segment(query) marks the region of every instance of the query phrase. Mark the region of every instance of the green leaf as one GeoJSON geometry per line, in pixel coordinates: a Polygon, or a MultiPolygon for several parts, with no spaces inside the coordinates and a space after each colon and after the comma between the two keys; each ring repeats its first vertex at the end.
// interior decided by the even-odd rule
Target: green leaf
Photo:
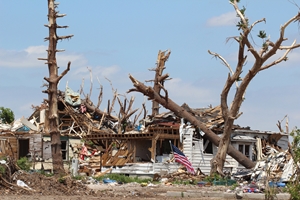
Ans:
{"type": "Polygon", "coordinates": [[[265,32],[266,31],[261,31],[263,30],[259,31],[259,34],[257,35],[258,37],[263,39],[267,38],[267,36],[265,32]]]}

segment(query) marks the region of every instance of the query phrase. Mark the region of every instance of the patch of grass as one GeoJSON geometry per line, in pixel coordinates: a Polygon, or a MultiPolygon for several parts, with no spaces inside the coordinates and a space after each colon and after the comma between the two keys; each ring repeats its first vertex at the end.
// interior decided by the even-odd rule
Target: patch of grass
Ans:
{"type": "Polygon", "coordinates": [[[7,157],[6,156],[2,156],[1,155],[0,160],[4,160],[7,161],[7,157]]]}
{"type": "Polygon", "coordinates": [[[203,180],[206,182],[212,183],[214,179],[213,176],[206,176],[203,180]]]}
{"type": "Polygon", "coordinates": [[[47,177],[51,177],[55,175],[54,174],[49,172],[45,172],[44,170],[40,171],[36,171],[39,173],[47,177]]]}
{"type": "Polygon", "coordinates": [[[176,184],[181,185],[179,184],[184,185],[196,185],[197,183],[197,181],[195,180],[187,180],[177,179],[173,181],[172,184],[176,184]]]}
{"type": "Polygon", "coordinates": [[[6,168],[1,165],[0,166],[0,174],[4,174],[6,172],[6,168]]]}
{"type": "Polygon", "coordinates": [[[287,187],[286,192],[289,192],[290,193],[293,200],[300,200],[300,184],[299,182],[297,183],[291,183],[287,184],[287,187]]]}
{"type": "Polygon", "coordinates": [[[268,200],[272,200],[277,199],[276,194],[278,194],[278,189],[276,187],[272,186],[273,187],[267,187],[267,189],[265,191],[265,199],[268,200]]]}
{"type": "Polygon", "coordinates": [[[222,178],[219,174],[215,173],[214,174],[207,176],[203,179],[204,181],[212,183],[215,181],[224,181],[226,180],[222,178]]]}
{"type": "Polygon", "coordinates": [[[99,177],[94,178],[99,181],[102,181],[103,179],[107,179],[107,178],[111,180],[114,180],[118,182],[125,183],[129,183],[134,182],[139,183],[152,182],[152,179],[148,178],[150,179],[138,178],[137,176],[135,177],[130,177],[123,174],[107,174],[107,175],[99,177]]]}
{"type": "Polygon", "coordinates": [[[230,188],[232,190],[234,190],[239,186],[238,183],[234,183],[230,188]]]}
{"type": "Polygon", "coordinates": [[[61,176],[61,177],[57,179],[59,183],[65,184],[66,186],[66,177],[65,176],[61,176]]]}
{"type": "Polygon", "coordinates": [[[78,175],[76,176],[71,177],[76,180],[82,180],[86,178],[83,176],[78,175]]]}
{"type": "Polygon", "coordinates": [[[220,174],[215,173],[212,175],[215,181],[225,180],[219,175],[220,174]]]}

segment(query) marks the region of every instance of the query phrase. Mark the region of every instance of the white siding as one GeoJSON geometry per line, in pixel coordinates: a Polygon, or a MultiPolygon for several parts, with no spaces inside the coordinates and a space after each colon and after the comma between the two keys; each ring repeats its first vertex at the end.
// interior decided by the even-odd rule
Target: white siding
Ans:
{"type": "Polygon", "coordinates": [[[193,139],[193,135],[194,129],[188,129],[183,135],[183,149],[185,156],[187,156],[189,160],[192,160],[192,154],[194,153],[192,147],[193,139]]]}
{"type": "MultiPolygon", "coordinates": [[[[149,163],[137,163],[127,164],[121,167],[116,167],[112,169],[111,173],[130,174],[145,175],[161,174],[165,174],[172,173],[177,171],[181,165],[177,163],[153,163],[147,162],[149,163]]],[[[102,167],[102,172],[110,168],[108,167],[102,167]]]]}

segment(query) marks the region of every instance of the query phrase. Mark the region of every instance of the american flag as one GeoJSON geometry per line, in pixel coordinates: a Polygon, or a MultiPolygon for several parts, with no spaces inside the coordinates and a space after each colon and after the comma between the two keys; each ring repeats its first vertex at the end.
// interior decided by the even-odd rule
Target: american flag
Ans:
{"type": "Polygon", "coordinates": [[[176,162],[183,164],[186,168],[189,173],[195,174],[195,171],[191,163],[188,159],[177,147],[172,144],[171,145],[173,150],[173,154],[176,162]]]}

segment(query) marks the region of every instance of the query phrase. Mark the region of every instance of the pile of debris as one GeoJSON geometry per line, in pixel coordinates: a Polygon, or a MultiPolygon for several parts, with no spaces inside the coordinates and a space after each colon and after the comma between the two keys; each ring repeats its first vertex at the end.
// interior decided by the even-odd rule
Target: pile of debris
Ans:
{"type": "Polygon", "coordinates": [[[256,165],[253,170],[253,172],[251,176],[251,179],[257,181],[263,181],[268,180],[276,183],[277,182],[288,182],[291,178],[293,174],[294,176],[295,170],[294,161],[291,155],[288,151],[286,151],[273,153],[264,159],[259,161],[257,161],[256,165]]]}
{"type": "Polygon", "coordinates": [[[181,183],[187,182],[185,183],[189,182],[190,184],[194,183],[194,184],[204,180],[207,176],[202,173],[200,169],[197,169],[196,173],[194,174],[188,173],[185,168],[185,167],[181,166],[177,171],[177,172],[165,174],[154,174],[153,179],[153,181],[159,181],[164,183],[167,185],[169,185],[173,183],[174,182],[183,182],[181,183]]]}
{"type": "Polygon", "coordinates": [[[94,193],[93,191],[88,189],[85,185],[71,178],[71,176],[67,176],[58,178],[52,177],[48,177],[44,174],[36,172],[27,172],[19,168],[13,160],[8,157],[4,160],[0,160],[0,195],[16,195],[20,194],[33,195],[33,194],[40,195],[93,195],[94,193]]]}
{"type": "Polygon", "coordinates": [[[264,154],[263,158],[257,161],[255,167],[252,169],[243,169],[232,175],[236,180],[243,181],[255,182],[261,185],[271,185],[275,184],[276,185],[281,186],[290,181],[293,175],[295,175],[296,167],[293,159],[291,153],[287,150],[283,151],[279,151],[269,145],[266,145],[267,152],[264,154]]]}

